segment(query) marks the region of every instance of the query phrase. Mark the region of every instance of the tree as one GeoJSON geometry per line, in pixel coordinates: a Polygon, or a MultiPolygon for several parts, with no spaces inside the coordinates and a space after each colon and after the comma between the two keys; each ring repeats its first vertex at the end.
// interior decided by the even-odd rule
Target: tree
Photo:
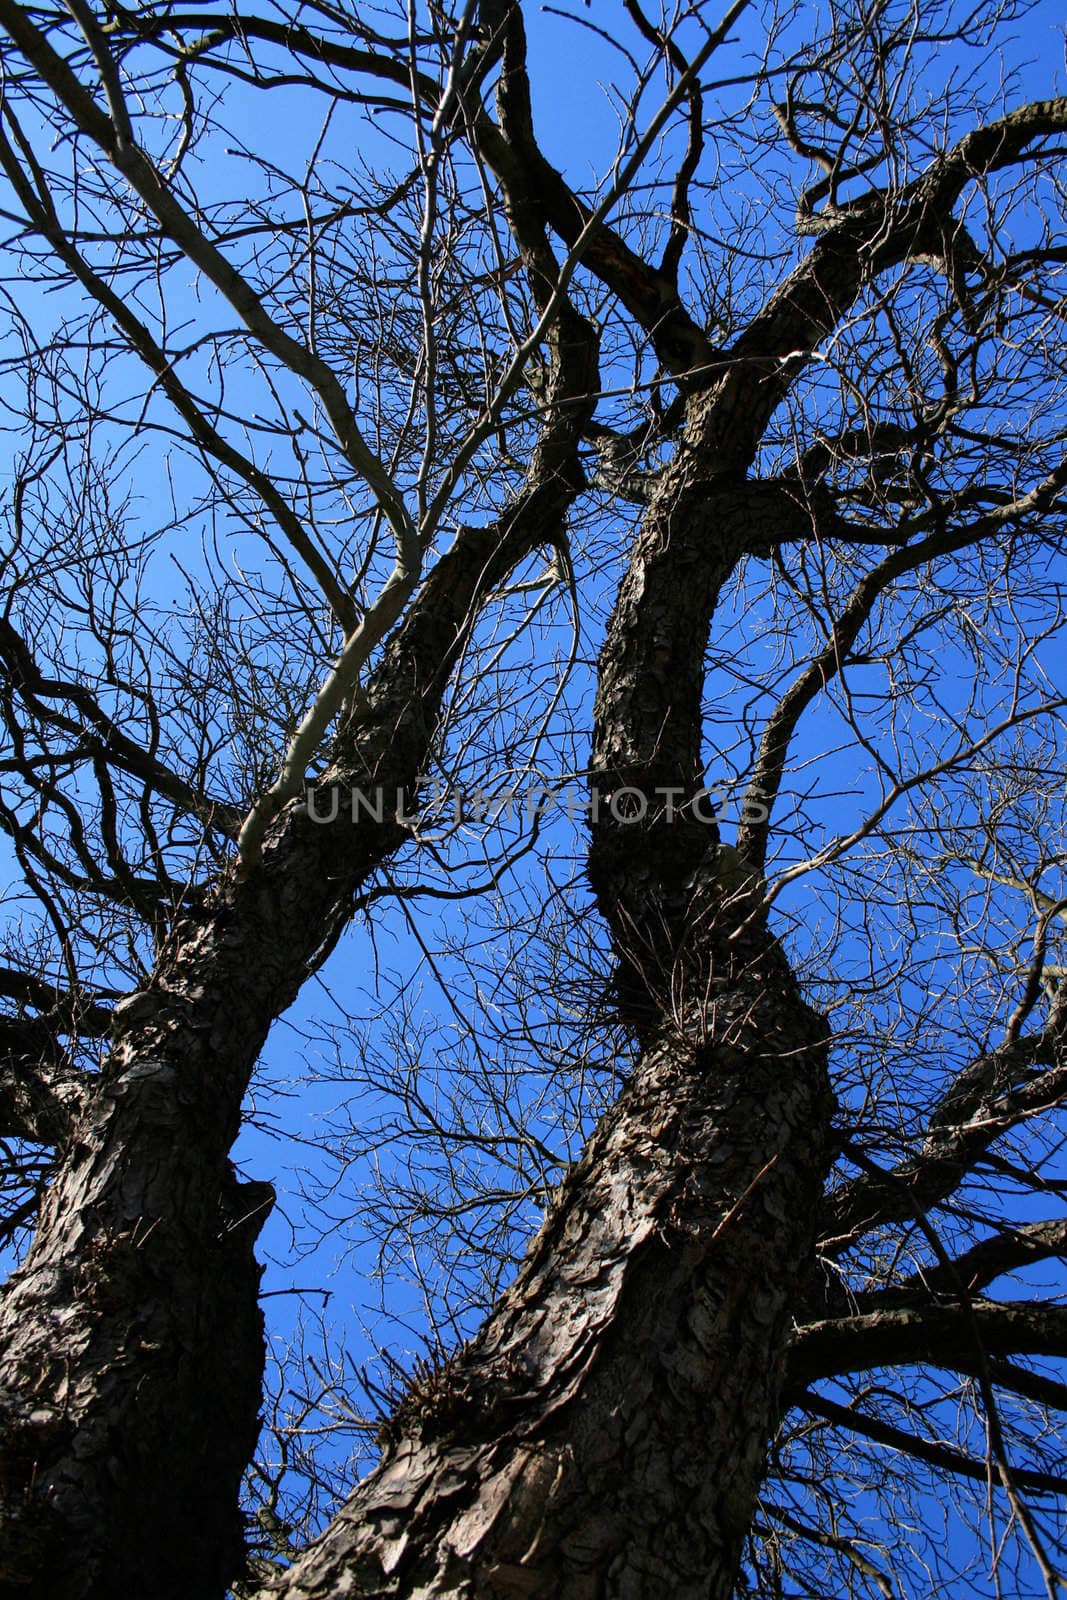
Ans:
{"type": "MultiPolygon", "coordinates": [[[[1029,62],[1042,11],[859,0],[789,11],[623,6],[555,22],[555,39],[611,57],[618,144],[591,181],[554,151],[519,5],[407,8],[45,4],[1,0],[8,335],[3,401],[15,444],[3,579],[3,825],[17,872],[1,987],[0,1098],[8,1240],[20,1253],[2,1294],[2,1593],[48,1597],[219,1596],[235,1581],[287,1596],[713,1596],[894,1589],[892,1562],[864,1539],[864,1497],[909,1495],[925,1471],[985,1495],[994,1539],[1020,1551],[1018,1585],[1060,1583],[1046,1497],[1067,1487],[1059,1422],[1067,1392],[1041,1359],[1067,1355],[1067,1311],[1022,1269],[1064,1255],[1059,1113],[1067,1090],[1063,972],[1063,705],[1053,666],[1063,595],[1061,156],[1067,105],[1029,62]],[[427,838],[429,775],[457,790],[540,773],[546,750],[587,783],[588,857],[515,934],[547,971],[536,1025],[520,973],[493,1094],[507,1106],[507,1050],[538,1052],[561,1085],[586,1049],[601,1079],[567,1089],[585,1149],[558,1174],[559,1145],[507,1135],[512,1198],[555,1190],[523,1260],[479,1268],[488,1311],[474,1336],[416,1370],[381,1432],[381,1457],[312,1546],[249,1567],[239,1488],[259,1432],[264,1351],[255,1238],[274,1197],[262,1175],[239,1179],[230,1156],[267,1034],[353,925],[454,890],[471,915],[556,822],[525,804],[507,851],[482,812],[427,838]]],[[[419,1135],[417,1046],[411,1045],[407,1130],[419,1135]]],[[[414,1199],[447,1239],[449,1201],[414,1199]]]]}

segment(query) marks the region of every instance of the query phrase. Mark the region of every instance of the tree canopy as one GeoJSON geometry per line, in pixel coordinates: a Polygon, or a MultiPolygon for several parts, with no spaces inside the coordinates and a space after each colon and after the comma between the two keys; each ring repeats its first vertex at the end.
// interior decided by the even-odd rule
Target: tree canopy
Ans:
{"type": "Polygon", "coordinates": [[[1067,1490],[1064,1105],[1067,1092],[1064,603],[1065,422],[1062,30],[1050,5],[846,0],[792,7],[603,0],[539,13],[512,0],[439,6],[0,0],[0,208],[4,270],[0,816],[9,883],[0,957],[0,1228],[10,1272],[0,1296],[0,1594],[25,1597],[464,1596],[472,1600],[1057,1592],[1067,1577],[1056,1499],[1067,1490]],[[275,1205],[272,1239],[325,1237],[364,1282],[351,1325],[270,1289],[264,1326],[256,1239],[275,1205]],[[359,1329],[378,1307],[377,1365],[359,1329]]]}

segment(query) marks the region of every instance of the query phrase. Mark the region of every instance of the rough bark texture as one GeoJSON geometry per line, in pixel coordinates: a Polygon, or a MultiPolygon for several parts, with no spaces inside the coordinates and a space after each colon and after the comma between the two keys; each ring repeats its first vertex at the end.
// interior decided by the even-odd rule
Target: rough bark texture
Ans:
{"type": "Polygon", "coordinates": [[[515,1282],[476,1341],[410,1391],[391,1425],[382,1463],[277,1589],[288,1600],[347,1594],[365,1596],[559,1597],[563,1600],[645,1600],[652,1595],[719,1600],[731,1594],[778,1401],[783,1346],[797,1277],[810,1257],[816,1203],[828,1154],[830,1099],[825,1073],[825,1027],[804,1004],[774,941],[760,933],[723,975],[716,998],[655,1041],[567,1179],[515,1282]]]}

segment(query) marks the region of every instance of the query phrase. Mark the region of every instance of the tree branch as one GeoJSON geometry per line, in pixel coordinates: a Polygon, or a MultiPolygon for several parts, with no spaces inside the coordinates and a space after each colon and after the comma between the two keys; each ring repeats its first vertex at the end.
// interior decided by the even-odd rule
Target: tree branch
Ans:
{"type": "MultiPolygon", "coordinates": [[[[989,1483],[989,1464],[936,1441],[928,1440],[859,1411],[855,1407],[842,1405],[825,1396],[806,1390],[795,1402],[801,1409],[838,1427],[843,1427],[872,1441],[910,1456],[939,1471],[947,1471],[985,1484],[989,1483]]],[[[1012,1476],[1019,1488],[1032,1492],[1063,1495],[1067,1490],[1067,1477],[1012,1465],[1012,1476]]]]}
{"type": "Polygon", "coordinates": [[[975,1363],[975,1330],[985,1352],[992,1356],[1037,1355],[1067,1357],[1067,1307],[1033,1302],[1003,1303],[974,1298],[969,1307],[956,1304],[930,1304],[921,1309],[892,1309],[812,1323],[794,1330],[787,1355],[788,1386],[791,1391],[817,1380],[875,1368],[909,1364],[927,1364],[969,1371],[975,1363]]]}

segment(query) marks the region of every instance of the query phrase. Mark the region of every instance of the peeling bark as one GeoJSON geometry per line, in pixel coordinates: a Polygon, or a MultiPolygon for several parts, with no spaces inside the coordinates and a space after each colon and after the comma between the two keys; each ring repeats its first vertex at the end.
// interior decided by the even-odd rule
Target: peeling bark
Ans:
{"type": "Polygon", "coordinates": [[[348,1594],[369,1597],[558,1597],[563,1600],[670,1595],[681,1600],[723,1600],[730,1595],[778,1407],[781,1360],[797,1278],[810,1258],[815,1207],[828,1157],[831,1099],[825,1073],[826,1026],[804,1004],[774,941],[764,938],[726,990],[701,1014],[688,1015],[689,1033],[666,1032],[650,1048],[564,1185],[520,1272],[480,1334],[443,1369],[416,1384],[391,1422],[381,1465],[358,1489],[327,1532],[271,1591],[292,1600],[348,1594]]]}

